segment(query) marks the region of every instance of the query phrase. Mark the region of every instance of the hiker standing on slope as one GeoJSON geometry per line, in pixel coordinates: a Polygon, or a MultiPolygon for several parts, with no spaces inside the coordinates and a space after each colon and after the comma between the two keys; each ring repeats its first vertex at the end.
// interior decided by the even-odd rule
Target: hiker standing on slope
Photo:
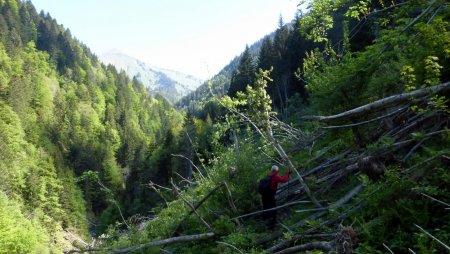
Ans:
{"type": "MultiPolygon", "coordinates": [[[[273,164],[270,174],[264,179],[261,181],[270,181],[266,189],[267,190],[260,190],[262,197],[263,208],[264,210],[276,207],[276,203],[275,196],[277,189],[278,183],[283,183],[288,182],[291,171],[290,171],[283,176],[282,177],[278,175],[279,171],[279,167],[273,164]]],[[[277,210],[273,210],[262,213],[264,220],[268,221],[268,225],[269,229],[273,229],[276,223],[277,210]]]]}

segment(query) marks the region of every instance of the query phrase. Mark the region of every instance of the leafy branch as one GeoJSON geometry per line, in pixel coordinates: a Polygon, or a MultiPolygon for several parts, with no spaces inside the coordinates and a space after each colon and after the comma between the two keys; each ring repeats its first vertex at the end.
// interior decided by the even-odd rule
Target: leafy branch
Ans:
{"type": "Polygon", "coordinates": [[[243,120],[251,124],[264,140],[268,141],[284,162],[288,165],[289,169],[295,172],[301,185],[313,203],[318,207],[322,207],[313,194],[281,145],[273,134],[273,128],[274,124],[271,120],[271,116],[275,115],[271,107],[271,100],[269,95],[266,90],[267,86],[267,82],[271,80],[269,76],[271,70],[264,71],[260,69],[257,74],[252,88],[249,84],[246,88],[246,93],[240,92],[236,93],[236,98],[231,98],[227,96],[223,97],[220,101],[220,103],[234,114],[243,120]]]}

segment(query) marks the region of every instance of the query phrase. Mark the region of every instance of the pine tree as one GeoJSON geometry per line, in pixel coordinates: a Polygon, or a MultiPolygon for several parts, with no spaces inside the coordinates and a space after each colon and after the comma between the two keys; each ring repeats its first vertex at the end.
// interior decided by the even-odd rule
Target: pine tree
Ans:
{"type": "Polygon", "coordinates": [[[254,61],[250,53],[249,47],[247,45],[243,53],[238,65],[237,70],[233,73],[228,92],[229,97],[234,97],[238,91],[244,91],[247,85],[251,85],[254,77],[255,70],[255,66],[254,61]]]}
{"type": "Polygon", "coordinates": [[[267,70],[271,68],[273,66],[275,58],[275,53],[272,40],[269,36],[266,36],[263,40],[258,58],[258,69],[267,70]]]}
{"type": "Polygon", "coordinates": [[[273,77],[274,82],[270,83],[268,87],[268,91],[271,96],[273,100],[274,107],[281,111],[286,107],[288,97],[288,93],[290,81],[289,77],[293,75],[289,71],[288,67],[289,63],[289,53],[287,49],[287,43],[290,36],[290,32],[288,28],[284,23],[282,18],[280,17],[278,26],[279,26],[275,34],[273,42],[274,57],[273,66],[273,77]]]}

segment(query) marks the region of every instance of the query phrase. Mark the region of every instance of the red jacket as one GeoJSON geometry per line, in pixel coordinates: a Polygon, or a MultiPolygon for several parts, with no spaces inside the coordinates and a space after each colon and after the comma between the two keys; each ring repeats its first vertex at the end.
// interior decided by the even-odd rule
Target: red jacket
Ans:
{"type": "Polygon", "coordinates": [[[270,176],[273,176],[271,181],[270,186],[271,190],[276,191],[278,183],[284,183],[288,181],[290,173],[289,172],[287,173],[283,176],[278,176],[278,171],[271,171],[270,176]]]}

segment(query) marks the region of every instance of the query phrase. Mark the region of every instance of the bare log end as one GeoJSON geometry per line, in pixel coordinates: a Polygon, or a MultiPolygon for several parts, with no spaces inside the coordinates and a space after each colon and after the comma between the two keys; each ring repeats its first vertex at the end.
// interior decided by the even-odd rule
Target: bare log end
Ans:
{"type": "Polygon", "coordinates": [[[347,227],[340,225],[339,230],[336,235],[334,242],[336,250],[336,253],[341,254],[349,254],[354,253],[353,248],[357,243],[358,242],[357,235],[354,229],[350,226],[347,227]]]}
{"type": "Polygon", "coordinates": [[[366,175],[372,180],[377,180],[383,175],[386,168],[384,164],[380,161],[372,156],[367,156],[369,157],[365,157],[360,160],[359,160],[357,164],[360,171],[362,173],[366,175]]]}

